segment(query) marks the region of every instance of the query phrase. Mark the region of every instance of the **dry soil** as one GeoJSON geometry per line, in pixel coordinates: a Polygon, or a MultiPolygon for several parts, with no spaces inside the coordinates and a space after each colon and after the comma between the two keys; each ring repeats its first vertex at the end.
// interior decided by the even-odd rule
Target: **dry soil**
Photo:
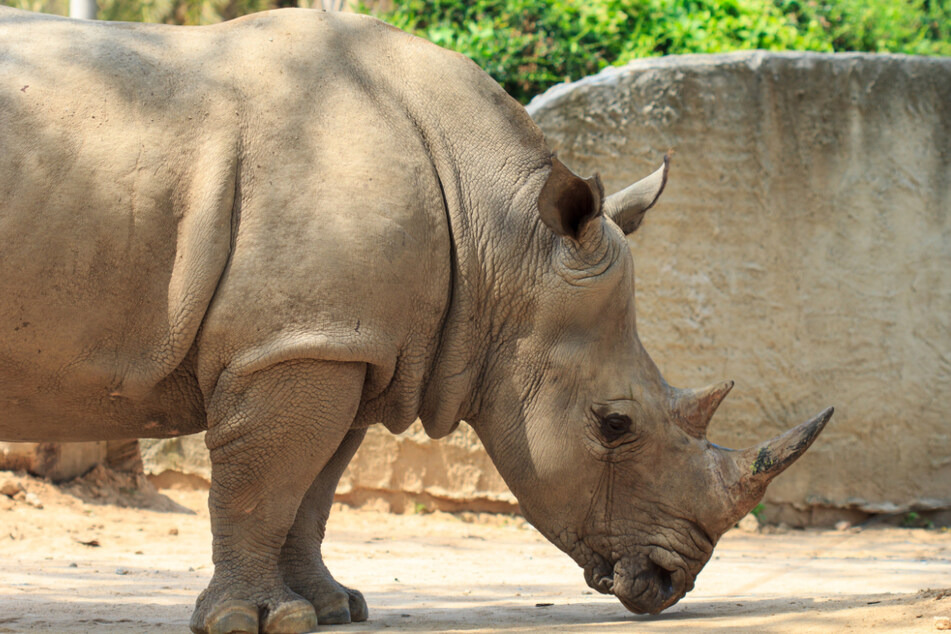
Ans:
{"type": "MultiPolygon", "coordinates": [[[[342,632],[421,631],[614,632],[727,631],[734,632],[936,631],[945,617],[951,617],[951,535],[948,531],[875,527],[833,531],[733,532],[726,534],[691,594],[661,616],[634,616],[612,598],[590,593],[579,569],[519,518],[479,515],[395,515],[338,507],[333,514],[324,556],[340,580],[364,590],[371,609],[368,623],[320,628],[342,632]]],[[[61,488],[21,475],[0,472],[0,500],[0,632],[185,632],[194,599],[212,575],[206,492],[197,490],[150,491],[134,481],[99,469],[80,481],[61,488]]]]}

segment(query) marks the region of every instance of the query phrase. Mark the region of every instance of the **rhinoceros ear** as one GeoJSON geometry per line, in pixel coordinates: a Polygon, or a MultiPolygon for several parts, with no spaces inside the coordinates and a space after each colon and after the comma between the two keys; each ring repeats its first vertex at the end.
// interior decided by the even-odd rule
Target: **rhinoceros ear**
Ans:
{"type": "Polygon", "coordinates": [[[553,155],[551,172],[538,198],[538,207],[541,220],[558,235],[570,237],[576,240],[580,237],[586,224],[601,214],[603,188],[599,176],[588,179],[584,179],[576,175],[553,155]]]}
{"type": "Polygon", "coordinates": [[[604,202],[605,215],[615,222],[627,236],[633,233],[639,226],[645,214],[658,200],[666,185],[670,160],[670,152],[665,155],[662,166],[649,176],[606,198],[604,202]]]}

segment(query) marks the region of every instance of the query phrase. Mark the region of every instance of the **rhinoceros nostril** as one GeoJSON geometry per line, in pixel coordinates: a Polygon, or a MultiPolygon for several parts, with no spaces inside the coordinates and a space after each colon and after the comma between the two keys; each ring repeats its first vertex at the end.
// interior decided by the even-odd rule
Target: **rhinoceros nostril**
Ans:
{"type": "Polygon", "coordinates": [[[655,568],[654,573],[656,580],[657,586],[663,596],[668,597],[674,593],[674,584],[672,579],[671,572],[655,564],[654,567],[655,568]]]}

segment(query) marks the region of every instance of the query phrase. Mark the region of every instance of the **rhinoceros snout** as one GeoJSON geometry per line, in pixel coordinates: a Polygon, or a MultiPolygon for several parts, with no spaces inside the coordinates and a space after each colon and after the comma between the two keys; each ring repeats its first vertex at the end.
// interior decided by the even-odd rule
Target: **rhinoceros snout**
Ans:
{"type": "Polygon", "coordinates": [[[633,575],[623,570],[616,571],[613,587],[614,594],[627,609],[636,614],[657,614],[679,601],[692,587],[692,580],[683,569],[669,570],[652,562],[633,575]]]}
{"type": "Polygon", "coordinates": [[[594,580],[602,588],[609,588],[609,592],[613,593],[627,609],[636,614],[656,614],[666,609],[677,602],[693,588],[695,575],[691,573],[678,556],[654,548],[648,555],[631,559],[623,559],[615,564],[612,576],[594,580]]]}

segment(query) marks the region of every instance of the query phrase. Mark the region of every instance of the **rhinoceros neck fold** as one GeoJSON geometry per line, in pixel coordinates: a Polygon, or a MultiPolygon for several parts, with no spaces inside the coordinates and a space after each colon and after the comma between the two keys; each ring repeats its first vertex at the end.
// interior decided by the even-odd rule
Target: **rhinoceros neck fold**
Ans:
{"type": "Polygon", "coordinates": [[[463,56],[446,56],[443,50],[425,41],[399,34],[385,44],[390,61],[401,71],[398,75],[373,72],[375,62],[366,60],[367,71],[386,84],[386,93],[395,101],[420,136],[439,183],[450,242],[451,274],[447,290],[448,303],[436,332],[432,333],[436,343],[420,395],[419,415],[429,435],[439,437],[451,432],[457,422],[473,414],[481,397],[481,378],[502,325],[519,300],[520,270],[531,271],[529,260],[539,256],[537,197],[550,167],[550,153],[543,136],[523,108],[474,64],[463,56]]]}
{"type": "Polygon", "coordinates": [[[475,92],[454,98],[471,100],[482,117],[441,116],[431,110],[455,109],[455,102],[406,106],[428,150],[439,182],[450,239],[451,269],[447,307],[436,336],[438,344],[421,396],[420,417],[429,436],[440,437],[450,433],[459,421],[473,415],[483,394],[484,374],[499,339],[504,337],[521,305],[530,301],[532,275],[544,250],[550,248],[550,236],[537,218],[536,200],[550,165],[550,154],[540,134],[521,107],[494,86],[491,94],[475,92]],[[536,134],[525,134],[526,120],[536,134]]]}
{"type": "MultiPolygon", "coordinates": [[[[451,433],[470,408],[472,390],[478,365],[477,340],[477,328],[470,317],[478,314],[478,306],[475,300],[472,277],[471,250],[468,245],[471,234],[469,220],[464,213],[450,211],[457,205],[458,195],[446,191],[447,182],[438,175],[450,237],[451,271],[448,292],[449,300],[436,337],[438,342],[432,367],[423,387],[420,411],[420,418],[428,435],[436,439],[451,433]]],[[[452,177],[449,181],[456,190],[457,180],[451,170],[452,177]]]]}
{"type": "MultiPolygon", "coordinates": [[[[476,414],[486,385],[485,372],[492,364],[493,351],[512,328],[513,315],[521,314],[520,306],[530,301],[530,278],[527,251],[535,253],[537,236],[531,227],[540,224],[517,210],[534,201],[543,178],[527,178],[507,186],[465,173],[455,161],[433,158],[440,183],[451,244],[451,270],[447,308],[437,333],[438,345],[421,399],[420,417],[428,435],[437,439],[453,431],[459,421],[476,414]],[[479,192],[493,189],[495,195],[479,197],[479,192]]],[[[520,145],[503,148],[513,154],[526,151],[520,145]]]]}

